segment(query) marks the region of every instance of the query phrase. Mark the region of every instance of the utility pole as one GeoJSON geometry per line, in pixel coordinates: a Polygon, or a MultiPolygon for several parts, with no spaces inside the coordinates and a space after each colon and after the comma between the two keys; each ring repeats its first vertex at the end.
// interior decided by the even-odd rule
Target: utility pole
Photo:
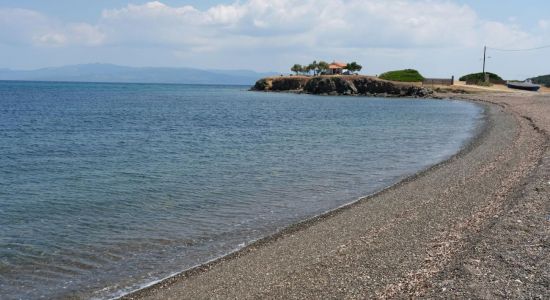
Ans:
{"type": "Polygon", "coordinates": [[[486,46],[484,46],[484,50],[483,65],[483,73],[485,77],[485,73],[486,59],[486,46]]]}
{"type": "Polygon", "coordinates": [[[489,83],[489,75],[488,77],[485,71],[486,63],[486,52],[487,48],[488,47],[484,46],[484,50],[483,65],[483,71],[484,81],[485,83],[489,83]]]}

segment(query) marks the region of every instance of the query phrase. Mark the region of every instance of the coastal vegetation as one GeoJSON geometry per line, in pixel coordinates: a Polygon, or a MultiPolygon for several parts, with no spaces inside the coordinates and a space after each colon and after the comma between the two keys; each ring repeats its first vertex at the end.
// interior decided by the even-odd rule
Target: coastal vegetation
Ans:
{"type": "Polygon", "coordinates": [[[379,78],[386,80],[392,81],[405,82],[420,82],[424,80],[424,78],[417,70],[411,69],[406,69],[404,70],[399,70],[387,72],[380,75],[379,78]]]}
{"type": "Polygon", "coordinates": [[[362,66],[356,63],[356,62],[352,62],[347,64],[345,69],[353,73],[358,72],[362,70],[362,66]]]}
{"type": "MultiPolygon", "coordinates": [[[[311,63],[307,65],[295,64],[289,69],[297,75],[309,75],[313,74],[313,76],[322,75],[328,74],[332,64],[330,64],[324,61],[317,62],[316,60],[311,63]]],[[[362,70],[362,66],[355,61],[350,63],[345,64],[342,68],[350,72],[350,73],[354,73],[358,72],[362,70]]]]}
{"type": "Polygon", "coordinates": [[[531,79],[533,83],[544,85],[547,87],[550,87],[550,75],[542,75],[544,76],[539,76],[532,78],[531,79]]]}
{"type": "Polygon", "coordinates": [[[312,73],[312,71],[314,76],[318,74],[320,74],[327,71],[329,66],[328,62],[323,61],[317,62],[318,61],[313,61],[313,62],[307,65],[295,64],[291,67],[291,71],[295,73],[297,75],[308,75],[312,73]]]}
{"type": "MultiPolygon", "coordinates": [[[[463,76],[458,79],[461,81],[465,81],[469,83],[477,84],[485,82],[484,73],[480,72],[481,73],[474,73],[466,75],[463,76]]],[[[490,83],[491,82],[500,82],[505,81],[498,75],[493,73],[487,72],[485,73],[488,74],[490,83]]]]}

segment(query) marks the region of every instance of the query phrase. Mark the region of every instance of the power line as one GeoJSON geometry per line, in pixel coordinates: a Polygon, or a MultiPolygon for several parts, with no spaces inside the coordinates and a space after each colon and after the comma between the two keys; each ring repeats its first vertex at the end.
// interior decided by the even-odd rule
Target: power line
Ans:
{"type": "Polygon", "coordinates": [[[503,49],[499,48],[487,47],[487,49],[496,50],[494,51],[512,52],[529,51],[538,50],[543,49],[550,48],[550,45],[546,45],[544,46],[532,48],[518,49],[503,49]]]}

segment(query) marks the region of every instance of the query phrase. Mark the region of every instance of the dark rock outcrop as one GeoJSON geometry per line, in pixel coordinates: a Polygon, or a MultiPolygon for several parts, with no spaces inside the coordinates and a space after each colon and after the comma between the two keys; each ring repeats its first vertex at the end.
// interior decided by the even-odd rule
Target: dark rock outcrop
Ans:
{"type": "Polygon", "coordinates": [[[358,93],[357,89],[352,82],[346,80],[342,77],[314,77],[307,82],[304,88],[305,93],[318,94],[324,94],[353,95],[358,93]]]}
{"type": "Polygon", "coordinates": [[[375,77],[361,76],[320,76],[314,77],[294,76],[282,77],[266,78],[258,80],[252,90],[261,91],[278,91],[301,92],[319,95],[358,95],[379,96],[402,97],[427,97],[433,94],[433,90],[410,84],[393,82],[379,79],[375,77]]]}
{"type": "Polygon", "coordinates": [[[308,82],[309,78],[299,77],[292,78],[284,77],[283,77],[278,80],[274,80],[272,83],[272,90],[279,91],[291,91],[302,90],[307,82],[308,82]]]}
{"type": "Polygon", "coordinates": [[[267,91],[271,90],[272,85],[272,81],[267,78],[263,78],[263,79],[258,80],[255,84],[251,89],[251,90],[258,91],[267,91]]]}
{"type": "Polygon", "coordinates": [[[310,78],[302,76],[294,76],[290,77],[279,77],[265,78],[258,80],[252,90],[263,91],[302,91],[304,87],[310,78]]]}

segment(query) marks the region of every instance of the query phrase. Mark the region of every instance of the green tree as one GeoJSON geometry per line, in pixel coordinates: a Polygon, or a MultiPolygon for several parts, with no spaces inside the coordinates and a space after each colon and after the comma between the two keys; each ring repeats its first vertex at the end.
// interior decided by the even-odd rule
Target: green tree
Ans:
{"type": "Polygon", "coordinates": [[[307,75],[309,75],[310,74],[312,70],[308,64],[307,66],[303,66],[303,73],[307,75]]]}
{"type": "Polygon", "coordinates": [[[317,66],[317,69],[319,74],[323,72],[325,72],[329,69],[329,65],[328,63],[324,61],[320,61],[317,66]]]}
{"type": "Polygon", "coordinates": [[[303,72],[304,69],[302,65],[298,64],[294,64],[291,68],[291,71],[296,73],[296,75],[297,75],[302,72],[303,72]]]}
{"type": "Polygon", "coordinates": [[[317,74],[318,67],[318,63],[315,61],[312,62],[312,63],[307,66],[308,72],[311,71],[313,71],[313,75],[316,76],[317,74]]]}
{"type": "Polygon", "coordinates": [[[351,72],[357,72],[361,71],[362,68],[363,67],[355,62],[351,62],[346,65],[346,69],[351,72]]]}

